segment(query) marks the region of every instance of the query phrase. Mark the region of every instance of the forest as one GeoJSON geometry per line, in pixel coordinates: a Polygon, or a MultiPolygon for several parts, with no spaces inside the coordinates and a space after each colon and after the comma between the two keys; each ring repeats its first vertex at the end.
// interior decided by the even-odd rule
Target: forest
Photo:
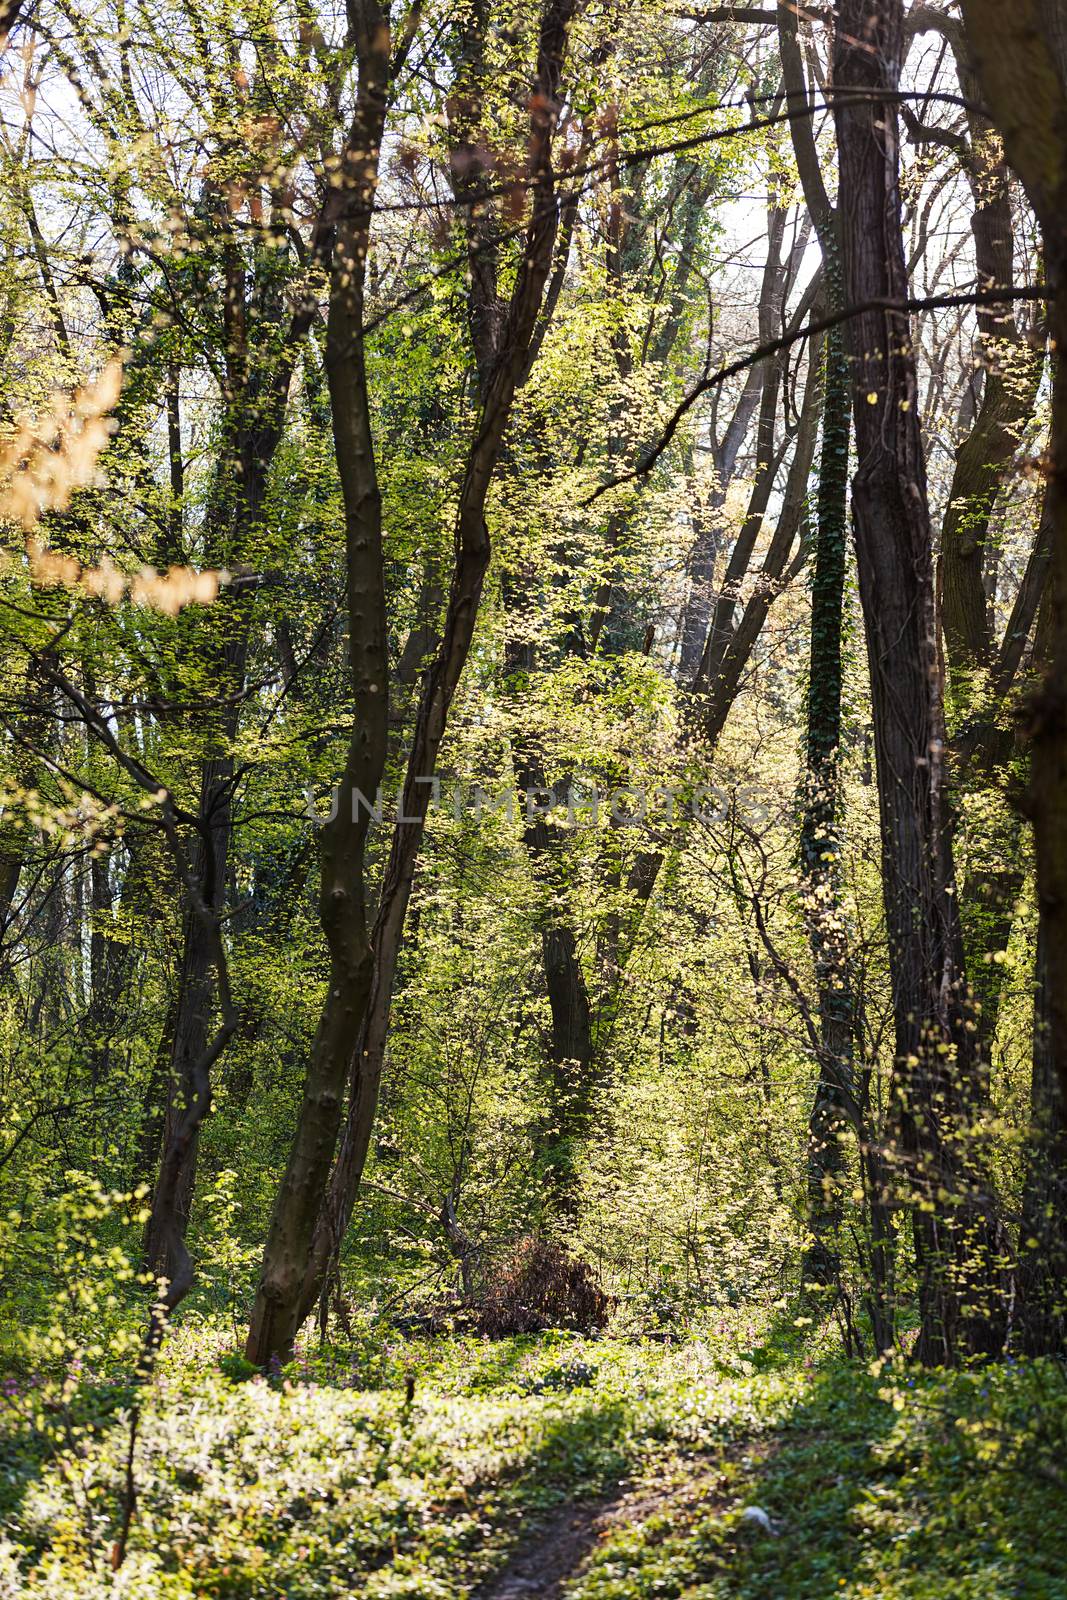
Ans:
{"type": "Polygon", "coordinates": [[[0,1600],[1067,1600],[1067,367],[1067,0],[0,0],[0,1600]]]}

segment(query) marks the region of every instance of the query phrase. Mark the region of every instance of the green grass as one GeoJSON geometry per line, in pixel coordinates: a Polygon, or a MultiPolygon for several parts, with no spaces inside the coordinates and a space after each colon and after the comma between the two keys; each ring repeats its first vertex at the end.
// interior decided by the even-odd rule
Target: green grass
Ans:
{"type": "Polygon", "coordinates": [[[761,1600],[781,1596],[818,1600],[834,1595],[866,1600],[1003,1600],[1012,1595],[1054,1600],[1067,1595],[1067,1532],[1061,1512],[1067,1421],[1063,1376],[1050,1368],[1002,1369],[968,1376],[907,1378],[901,1388],[841,1363],[821,1368],[793,1404],[767,1404],[764,1435],[748,1452],[724,1461],[719,1492],[709,1504],[685,1502],[641,1526],[625,1528],[603,1544],[586,1572],[566,1590],[568,1600],[728,1600],[761,1600]],[[737,1514],[745,1506],[760,1506],[774,1520],[775,1535],[749,1534],[737,1514]]]}
{"type": "Polygon", "coordinates": [[[833,1595],[876,1600],[1067,1600],[1067,1521],[1062,1510],[1067,1442],[1067,1384],[1049,1363],[946,1377],[882,1372],[725,1331],[670,1347],[562,1336],[507,1341],[364,1339],[356,1349],[332,1349],[267,1381],[219,1371],[220,1337],[190,1326],[174,1343],[147,1397],[134,1461],[138,1500],[126,1562],[116,1577],[109,1564],[122,1504],[129,1392],[83,1382],[62,1392],[41,1385],[8,1399],[1,1463],[5,1534],[0,1549],[0,1598],[172,1600],[342,1597],[464,1600],[560,1502],[631,1494],[567,1584],[566,1600],[826,1600],[833,1595]],[[765,1509],[779,1530],[768,1537],[739,1516],[751,1505],[765,1509]]]}

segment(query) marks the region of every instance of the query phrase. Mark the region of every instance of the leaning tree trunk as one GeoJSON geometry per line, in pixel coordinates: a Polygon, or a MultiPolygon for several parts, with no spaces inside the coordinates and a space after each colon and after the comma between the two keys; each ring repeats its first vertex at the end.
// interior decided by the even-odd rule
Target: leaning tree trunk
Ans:
{"type": "Polygon", "coordinates": [[[334,440],[345,509],[351,684],[355,710],[336,812],[322,831],[319,914],[330,953],[329,985],[307,1068],[302,1101],[286,1168],[274,1204],[246,1347],[248,1358],[259,1365],[288,1352],[307,1310],[302,1295],[308,1260],[335,1152],[345,1090],[373,979],[367,908],[366,853],[370,816],[387,761],[389,731],[388,654],[381,500],[373,443],[363,337],[365,271],[390,77],[390,33],[379,13],[360,42],[359,92],[336,197],[338,216],[334,241],[326,356],[334,440]]]}
{"type": "MultiPolygon", "coordinates": [[[[416,718],[398,822],[394,828],[371,941],[369,988],[344,1004],[357,1031],[350,1051],[348,1107],[333,1173],[323,1172],[328,1118],[334,1114],[326,1082],[318,1107],[321,1127],[308,1163],[300,1165],[300,1153],[307,1142],[304,1111],[275,1209],[247,1345],[249,1359],[261,1365],[290,1350],[300,1326],[319,1299],[323,1283],[336,1262],[361,1181],[375,1119],[391,1016],[392,993],[414,875],[423,839],[433,777],[450,710],[472,642],[490,551],[486,504],[518,386],[524,376],[551,265],[558,213],[552,165],[552,145],[567,32],[579,0],[551,0],[541,23],[535,86],[530,99],[529,178],[532,213],[516,278],[495,337],[499,340],[481,404],[459,499],[454,567],[441,641],[426,678],[416,718]]],[[[348,335],[336,346],[335,363],[363,346],[356,308],[361,301],[366,235],[384,121],[384,88],[379,121],[371,139],[351,140],[354,162],[375,160],[374,174],[353,177],[358,217],[338,239],[330,303],[347,321],[348,335]]],[[[378,496],[372,453],[349,479],[342,468],[350,568],[350,605],[363,612],[353,597],[352,569],[369,582],[368,563],[373,553],[352,536],[360,506],[378,496]]],[[[361,51],[361,70],[373,51],[381,51],[382,84],[389,64],[388,30],[380,16],[361,51]]],[[[387,706],[384,677],[361,688],[365,698],[377,693],[387,706]]],[[[471,331],[476,344],[487,332],[477,321],[471,331]]],[[[335,407],[342,395],[332,380],[331,398],[335,407]]],[[[344,897],[340,882],[332,893],[344,897]]]]}
{"type": "Polygon", "coordinates": [[[842,0],[837,7],[834,64],[835,110],[840,166],[839,209],[846,304],[858,308],[848,324],[852,358],[857,462],[853,499],[859,585],[867,638],[880,805],[883,883],[895,1023],[894,1107],[901,1171],[912,1205],[921,1317],[917,1354],[926,1363],[946,1363],[1002,1348],[1004,1319],[997,1268],[1000,1237],[995,1204],[974,1153],[971,1122],[981,1098],[982,1063],[975,1053],[945,807],[943,772],[945,734],[937,639],[930,524],[902,232],[896,107],[903,38],[903,0],[842,0]]]}
{"type": "Polygon", "coordinates": [[[578,0],[555,0],[544,18],[538,68],[541,92],[532,99],[531,171],[533,212],[521,266],[502,331],[499,358],[486,391],[462,489],[457,524],[456,560],[441,646],[428,675],[417,718],[402,799],[406,823],[395,828],[373,936],[374,962],[371,989],[357,1041],[347,1121],[327,1197],[317,1225],[298,1308],[300,1319],[311,1311],[331,1263],[338,1255],[362,1177],[375,1115],[390,1021],[392,988],[429,801],[429,789],[450,709],[473,637],[490,550],[485,505],[540,306],[551,262],[557,211],[551,168],[551,148],[555,106],[568,26],[578,0]]]}

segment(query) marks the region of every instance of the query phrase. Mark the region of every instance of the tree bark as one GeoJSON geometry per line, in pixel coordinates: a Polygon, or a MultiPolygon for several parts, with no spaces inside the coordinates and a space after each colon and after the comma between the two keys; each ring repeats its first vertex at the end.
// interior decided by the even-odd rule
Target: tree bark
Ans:
{"type": "MultiPolygon", "coordinates": [[[[985,1075],[974,1047],[945,806],[943,767],[945,736],[937,641],[931,533],[911,331],[906,313],[880,312],[854,317],[849,324],[857,456],[853,500],[859,586],[867,636],[881,821],[883,879],[895,1026],[894,1107],[902,1175],[911,1196],[922,1322],[916,1354],[931,1365],[1002,1348],[1004,1320],[997,1269],[1000,1236],[994,1198],[974,1155],[971,1125],[985,1075]]],[[[903,47],[903,0],[841,0],[837,8],[834,60],[835,108],[840,167],[839,210],[846,302],[857,306],[879,298],[905,302],[908,292],[901,215],[896,95],[903,47]]]]}
{"type": "MultiPolygon", "coordinates": [[[[1058,0],[960,0],[968,40],[991,116],[1003,138],[1007,158],[1021,179],[1042,228],[1047,276],[1054,296],[1049,317],[1050,334],[1057,353],[1067,349],[1067,84],[1063,43],[1065,6],[1058,0]]],[[[1050,1047],[1063,1088],[1067,1093],[1067,383],[1054,384],[1048,489],[1050,546],[1048,650],[1041,683],[1032,697],[1028,730],[1032,753],[1029,806],[1034,828],[1040,913],[1044,920],[1050,1047]]]]}
{"type": "Polygon", "coordinates": [[[1021,1345],[1031,1355],[1061,1355],[1067,1347],[1067,1108],[1052,1052],[1046,943],[1048,930],[1039,923],[1035,970],[1034,1033],[1031,1091],[1031,1124],[1018,1251],[1021,1345]]]}
{"type": "Polygon", "coordinates": [[[248,1358],[260,1366],[289,1350],[307,1310],[302,1295],[309,1255],[336,1147],[344,1094],[371,985],[372,955],[368,930],[366,850],[371,814],[386,763],[389,732],[388,644],[380,492],[375,458],[363,340],[365,271],[390,80],[390,36],[385,17],[371,0],[357,44],[360,70],[357,102],[333,206],[335,218],[326,355],[335,449],[345,507],[350,673],[355,712],[335,813],[322,831],[320,915],[329,951],[329,986],[312,1049],[291,1150],[274,1205],[246,1347],[248,1358]]]}
{"type": "MultiPolygon", "coordinates": [[[[371,940],[369,985],[357,1019],[355,1005],[346,1009],[358,1027],[351,1059],[348,1107],[341,1142],[325,1196],[313,1191],[323,1168],[317,1161],[311,1174],[299,1168],[301,1202],[295,1208],[290,1197],[293,1158],[277,1204],[247,1346],[249,1359],[261,1365],[290,1350],[300,1326],[318,1300],[324,1280],[336,1260],[358,1192],[374,1122],[390,1023],[392,992],[414,874],[422,842],[437,757],[460,676],[471,645],[491,548],[484,510],[518,385],[523,378],[552,262],[558,211],[552,167],[552,143],[568,29],[579,0],[550,0],[540,27],[536,75],[531,96],[528,167],[532,212],[516,280],[499,329],[499,342],[483,394],[459,499],[454,567],[440,646],[427,675],[417,715],[398,819],[394,828],[371,940]],[[304,1248],[309,1219],[314,1223],[309,1249],[304,1248]]],[[[381,21],[372,38],[384,41],[383,67],[388,60],[388,38],[381,21]]],[[[353,477],[351,488],[362,498],[369,493],[369,481],[353,477]]],[[[342,285],[350,311],[355,273],[342,285]]],[[[472,323],[472,337],[480,343],[486,325],[472,323]]],[[[357,323],[348,344],[362,342],[357,323]]],[[[366,552],[355,552],[361,571],[366,552]]],[[[332,1118],[332,1102],[322,1108],[332,1118]]]]}
{"type": "MultiPolygon", "coordinates": [[[[527,811],[523,838],[533,869],[542,884],[542,901],[538,917],[544,976],[552,1023],[549,1057],[549,1095],[554,1132],[543,1153],[550,1207],[565,1218],[573,1217],[576,1200],[576,1157],[587,1134],[595,1085],[595,1072],[592,1009],[572,921],[560,905],[565,895],[566,841],[533,806],[527,811]]],[[[519,788],[530,796],[546,789],[546,772],[535,740],[520,736],[513,759],[519,788]]],[[[511,642],[505,656],[510,683],[519,690],[528,683],[533,663],[533,646],[511,642]]]]}
{"type": "Polygon", "coordinates": [[[828,1285],[836,1279],[841,1266],[836,1240],[841,1225],[844,1156],[840,1141],[845,1128],[839,1084],[854,1081],[853,1047],[855,1024],[851,958],[839,891],[839,756],[842,728],[842,639],[847,550],[847,503],[851,402],[850,374],[840,334],[835,332],[827,340],[825,390],[812,593],[804,806],[800,842],[805,908],[819,1000],[821,1045],[823,1054],[809,1125],[807,1184],[811,1242],[801,1267],[805,1279],[828,1285]]]}

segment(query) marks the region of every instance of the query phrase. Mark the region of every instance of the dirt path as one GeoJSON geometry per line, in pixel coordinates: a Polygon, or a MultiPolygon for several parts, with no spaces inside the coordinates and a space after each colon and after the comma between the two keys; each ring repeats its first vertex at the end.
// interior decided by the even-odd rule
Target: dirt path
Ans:
{"type": "Polygon", "coordinates": [[[557,1600],[567,1579],[579,1570],[623,1502],[622,1497],[616,1500],[603,1500],[567,1505],[542,1519],[525,1524],[520,1545],[503,1570],[478,1591],[479,1600],[547,1600],[557,1600]]]}
{"type": "Polygon", "coordinates": [[[559,1600],[568,1581],[579,1574],[593,1550],[619,1525],[640,1523],[665,1510],[678,1509],[700,1499],[709,1505],[720,1476],[719,1462],[710,1459],[688,1464],[684,1475],[651,1483],[621,1486],[613,1497],[573,1503],[525,1524],[519,1546],[502,1571],[491,1578],[478,1590],[478,1600],[559,1600]]]}

